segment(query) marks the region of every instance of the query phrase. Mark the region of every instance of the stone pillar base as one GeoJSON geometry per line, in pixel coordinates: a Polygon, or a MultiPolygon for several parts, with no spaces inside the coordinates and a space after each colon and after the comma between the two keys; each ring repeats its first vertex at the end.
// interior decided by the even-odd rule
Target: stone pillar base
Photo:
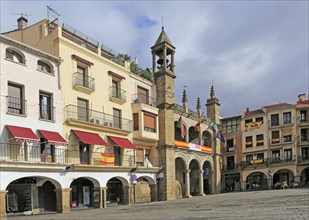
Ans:
{"type": "Polygon", "coordinates": [[[183,198],[192,198],[192,195],[187,195],[183,198]]]}
{"type": "Polygon", "coordinates": [[[8,191],[6,190],[0,190],[0,220],[2,220],[3,218],[3,220],[7,219],[6,208],[6,195],[8,191]]]}
{"type": "Polygon", "coordinates": [[[203,193],[199,193],[201,194],[198,194],[198,196],[205,196],[207,195],[203,193]]]}

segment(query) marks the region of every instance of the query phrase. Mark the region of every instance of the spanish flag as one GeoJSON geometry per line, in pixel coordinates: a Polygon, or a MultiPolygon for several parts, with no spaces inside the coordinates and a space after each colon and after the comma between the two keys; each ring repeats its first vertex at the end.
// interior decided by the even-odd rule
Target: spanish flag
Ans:
{"type": "Polygon", "coordinates": [[[110,164],[114,165],[115,160],[115,156],[116,155],[112,154],[101,153],[101,159],[100,157],[101,164],[106,164],[104,165],[110,164]]]}

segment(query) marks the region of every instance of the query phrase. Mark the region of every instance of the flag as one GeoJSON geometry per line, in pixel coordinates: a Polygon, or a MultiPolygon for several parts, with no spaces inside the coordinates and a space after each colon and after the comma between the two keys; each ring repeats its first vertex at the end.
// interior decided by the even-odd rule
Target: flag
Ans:
{"type": "Polygon", "coordinates": [[[216,121],[214,116],[209,126],[209,129],[210,127],[212,131],[216,134],[216,139],[217,137],[220,141],[225,142],[225,139],[222,132],[221,131],[218,124],[217,125],[216,121]]]}
{"type": "Polygon", "coordinates": [[[198,132],[200,131],[200,123],[199,120],[195,126],[195,131],[198,132]]]}
{"type": "Polygon", "coordinates": [[[115,159],[115,155],[113,154],[109,154],[101,153],[101,157],[100,158],[101,164],[105,164],[105,165],[109,164],[113,164],[114,166],[115,159]]]}
{"type": "Polygon", "coordinates": [[[182,121],[182,116],[180,116],[179,120],[176,125],[176,128],[180,128],[181,132],[181,138],[184,139],[186,134],[185,127],[182,121]]]}
{"type": "Polygon", "coordinates": [[[217,130],[216,137],[217,138],[222,142],[225,142],[225,139],[222,132],[219,130],[218,132],[217,130]]]}

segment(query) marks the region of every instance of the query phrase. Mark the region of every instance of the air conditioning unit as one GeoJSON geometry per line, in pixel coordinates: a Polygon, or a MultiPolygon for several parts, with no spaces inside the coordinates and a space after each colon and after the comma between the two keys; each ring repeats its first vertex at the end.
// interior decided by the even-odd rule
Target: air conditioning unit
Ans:
{"type": "Polygon", "coordinates": [[[89,121],[92,123],[96,124],[100,124],[100,120],[98,119],[93,118],[89,121]]]}
{"type": "Polygon", "coordinates": [[[104,126],[108,126],[108,122],[104,122],[103,124],[104,126]]]}

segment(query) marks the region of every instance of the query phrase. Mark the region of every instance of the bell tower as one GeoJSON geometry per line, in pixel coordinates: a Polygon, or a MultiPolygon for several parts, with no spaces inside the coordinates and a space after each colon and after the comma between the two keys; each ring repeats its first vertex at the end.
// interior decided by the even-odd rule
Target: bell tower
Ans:
{"type": "Polygon", "coordinates": [[[171,200],[176,199],[175,190],[175,163],[174,140],[174,110],[173,110],[175,102],[174,97],[174,80],[176,77],[174,71],[174,59],[175,49],[162,26],[162,30],[154,46],[151,47],[152,55],[152,68],[155,79],[156,88],[157,106],[159,109],[159,141],[158,145],[159,159],[160,166],[163,166],[163,178],[159,181],[160,196],[159,200],[171,200]]]}

